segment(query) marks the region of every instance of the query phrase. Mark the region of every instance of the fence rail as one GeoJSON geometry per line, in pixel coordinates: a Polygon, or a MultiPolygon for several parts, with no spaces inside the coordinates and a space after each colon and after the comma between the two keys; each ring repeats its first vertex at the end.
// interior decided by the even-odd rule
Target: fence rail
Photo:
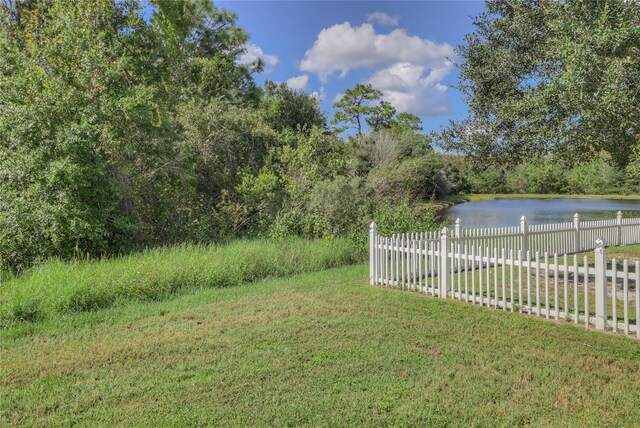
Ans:
{"type": "MultiPolygon", "coordinates": [[[[578,213],[574,214],[573,222],[565,222],[561,223],[529,225],[525,216],[520,217],[520,226],[493,228],[463,228],[461,220],[457,219],[453,228],[447,230],[448,236],[458,244],[463,245],[504,249],[508,252],[512,250],[521,252],[523,259],[527,254],[544,253],[573,254],[593,250],[595,241],[600,238],[604,239],[610,246],[627,245],[640,243],[640,218],[623,218],[623,214],[619,211],[615,219],[588,221],[582,221],[578,213]]],[[[439,242],[441,238],[441,233],[429,233],[401,234],[404,239],[418,240],[423,241],[427,245],[431,242],[439,242]]]]}
{"type": "Polygon", "coordinates": [[[558,232],[567,232],[565,224],[525,227],[516,232],[514,228],[490,229],[461,229],[459,220],[453,233],[447,228],[442,230],[439,237],[432,233],[404,234],[390,237],[378,236],[376,224],[370,226],[370,284],[391,286],[444,298],[453,298],[484,306],[525,313],[558,320],[563,319],[604,330],[610,330],[640,337],[640,263],[613,260],[608,264],[604,242],[640,244],[640,219],[622,219],[620,213],[615,221],[580,222],[577,214],[573,226],[574,238],[579,240],[578,245],[558,232]],[[587,257],[569,254],[586,250],[594,250],[595,266],[589,266],[587,257]],[[547,248],[554,243],[559,244],[560,250],[541,251],[537,248],[547,248]],[[613,240],[595,239],[591,242],[586,241],[598,233],[613,240]],[[532,245],[533,251],[522,247],[522,241],[532,245]]]}

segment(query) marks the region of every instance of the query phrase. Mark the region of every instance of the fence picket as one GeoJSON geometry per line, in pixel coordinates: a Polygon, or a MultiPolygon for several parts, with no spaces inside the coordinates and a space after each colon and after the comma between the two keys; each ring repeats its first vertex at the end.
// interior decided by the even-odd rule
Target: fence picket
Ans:
{"type": "Polygon", "coordinates": [[[588,259],[585,255],[583,259],[584,271],[584,290],[585,288],[584,297],[584,303],[585,321],[585,325],[588,327],[590,323],[589,304],[589,284],[588,282],[589,278],[589,274],[588,259]]]}
{"type": "MultiPolygon", "coordinates": [[[[513,313],[514,309],[514,266],[515,265],[511,264],[509,269],[510,273],[510,298],[511,310],[513,313]]],[[[512,264],[514,259],[513,256],[513,248],[511,248],[509,252],[509,258],[512,262],[512,264]]]]}
{"type": "Polygon", "coordinates": [[[506,292],[506,261],[505,250],[506,249],[502,248],[502,254],[501,252],[502,258],[502,298],[503,310],[505,311],[507,310],[506,297],[507,299],[506,292]]]}
{"type": "Polygon", "coordinates": [[[518,299],[519,311],[522,312],[523,310],[523,287],[522,282],[523,278],[522,274],[523,268],[523,256],[521,251],[518,251],[518,299]]]}
{"type": "Polygon", "coordinates": [[[541,312],[540,289],[540,255],[538,251],[536,251],[536,268],[535,272],[536,280],[536,314],[537,316],[541,316],[541,312]]]}
{"type": "Polygon", "coordinates": [[[635,266],[635,291],[636,301],[635,299],[636,307],[636,336],[640,339],[640,261],[636,261],[635,266]]]}
{"type": "Polygon", "coordinates": [[[497,248],[494,248],[493,256],[493,260],[494,264],[493,263],[494,275],[494,306],[496,309],[499,307],[498,303],[499,299],[498,298],[498,255],[497,248]]]}
{"type": "Polygon", "coordinates": [[[577,254],[573,256],[574,262],[574,314],[575,318],[574,320],[575,324],[579,324],[579,295],[578,291],[579,283],[579,267],[577,254]]]}
{"type": "Polygon", "coordinates": [[[629,309],[628,304],[629,306],[628,283],[628,261],[624,259],[623,266],[623,275],[624,273],[623,282],[623,306],[624,328],[624,332],[627,336],[629,333],[629,309]]]}
{"type": "MultiPolygon", "coordinates": [[[[617,263],[615,257],[612,261],[612,310],[613,330],[614,334],[618,329],[617,306],[617,263]]],[[[607,287],[607,280],[605,277],[605,287],[607,287]]]]}
{"type": "Polygon", "coordinates": [[[555,315],[555,319],[559,321],[559,292],[558,271],[559,273],[558,257],[557,252],[554,256],[554,266],[555,264],[554,273],[554,297],[555,315]]]}
{"type": "Polygon", "coordinates": [[[435,297],[436,285],[436,269],[437,263],[436,265],[435,247],[436,243],[432,242],[430,244],[430,251],[432,255],[430,261],[431,283],[431,295],[435,297]]]}
{"type": "Polygon", "coordinates": [[[550,313],[549,290],[549,256],[547,252],[545,252],[544,273],[545,271],[545,312],[546,310],[545,316],[548,320],[550,317],[550,313]]]}
{"type": "Polygon", "coordinates": [[[564,319],[569,321],[569,297],[568,278],[569,274],[567,254],[564,254],[563,258],[564,272],[563,285],[564,283],[564,319]]]}
{"type": "Polygon", "coordinates": [[[462,301],[462,296],[461,283],[462,285],[461,276],[461,271],[462,259],[461,248],[460,244],[457,244],[457,277],[458,299],[462,301]]]}
{"type": "Polygon", "coordinates": [[[398,253],[396,258],[399,259],[399,271],[398,269],[399,277],[399,287],[404,290],[405,276],[405,264],[404,241],[404,234],[401,234],[399,244],[397,249],[398,253]]]}
{"type": "Polygon", "coordinates": [[[471,247],[471,292],[473,299],[473,304],[477,303],[476,298],[476,292],[475,273],[475,261],[476,263],[475,254],[475,247],[473,244],[471,247]]]}
{"type": "Polygon", "coordinates": [[[483,297],[483,252],[482,247],[478,247],[479,253],[479,258],[480,256],[479,263],[479,290],[480,302],[480,306],[484,306],[483,297]]]}
{"type": "Polygon", "coordinates": [[[531,269],[532,271],[531,262],[531,255],[529,250],[526,254],[527,258],[527,299],[528,313],[532,313],[531,288],[531,269]]]}
{"type": "Polygon", "coordinates": [[[421,238],[418,242],[418,287],[419,291],[423,292],[424,291],[423,284],[423,269],[422,269],[424,257],[423,252],[423,241],[421,238]]]}
{"type": "Polygon", "coordinates": [[[464,245],[465,262],[464,265],[464,281],[465,297],[465,301],[468,302],[469,300],[468,276],[469,259],[468,258],[469,253],[468,250],[468,246],[466,242],[464,245]]]}

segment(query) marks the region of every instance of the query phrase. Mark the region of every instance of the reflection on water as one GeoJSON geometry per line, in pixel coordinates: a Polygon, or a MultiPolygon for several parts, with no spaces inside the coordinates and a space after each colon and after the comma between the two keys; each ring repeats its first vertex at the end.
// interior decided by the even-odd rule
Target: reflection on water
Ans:
{"type": "Polygon", "coordinates": [[[455,205],[444,211],[444,215],[450,217],[453,222],[457,218],[461,219],[463,227],[472,228],[517,226],[522,215],[526,216],[529,224],[542,224],[564,222],[570,222],[576,212],[580,214],[582,220],[614,219],[618,211],[622,211],[625,217],[640,217],[640,200],[590,199],[533,199],[511,200],[502,199],[489,201],[466,203],[455,205]]]}

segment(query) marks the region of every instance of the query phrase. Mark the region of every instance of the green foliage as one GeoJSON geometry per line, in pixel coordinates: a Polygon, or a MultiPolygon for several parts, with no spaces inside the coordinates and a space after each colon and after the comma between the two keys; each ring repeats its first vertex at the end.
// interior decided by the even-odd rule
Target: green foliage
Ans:
{"type": "Polygon", "coordinates": [[[579,164],[570,169],[566,174],[567,185],[565,191],[583,194],[607,194],[624,193],[626,186],[624,173],[610,164],[606,159],[600,157],[590,162],[579,164]]]}
{"type": "Polygon", "coordinates": [[[402,131],[397,128],[392,128],[373,132],[364,137],[356,147],[357,167],[357,173],[363,176],[368,174],[372,169],[378,167],[385,168],[391,168],[401,162],[408,159],[421,157],[431,153],[430,141],[427,136],[410,130],[402,131]]]}
{"type": "Polygon", "coordinates": [[[467,178],[469,185],[469,190],[473,193],[508,193],[509,191],[504,172],[493,170],[479,172],[469,171],[467,178]]]}
{"type": "Polygon", "coordinates": [[[434,210],[410,204],[406,199],[397,204],[391,205],[382,205],[374,214],[374,220],[378,227],[378,234],[385,236],[390,236],[397,233],[421,232],[438,230],[446,226],[446,220],[443,220],[434,210]]]}
{"type": "Polygon", "coordinates": [[[357,84],[354,88],[346,90],[344,96],[333,105],[337,109],[332,122],[334,124],[346,123],[348,127],[355,127],[358,137],[363,136],[363,125],[367,118],[376,114],[377,118],[374,122],[389,120],[389,113],[392,116],[395,110],[391,113],[391,106],[387,104],[380,106],[371,105],[372,103],[379,102],[383,94],[374,88],[371,84],[357,84]]]}
{"type": "Polygon", "coordinates": [[[392,128],[402,133],[412,131],[415,133],[422,131],[421,121],[419,117],[411,113],[404,112],[396,115],[396,121],[393,125],[392,128]]]}
{"type": "Polygon", "coordinates": [[[294,131],[299,130],[304,130],[308,133],[313,127],[322,128],[326,127],[326,118],[319,108],[318,102],[316,98],[301,91],[290,89],[284,83],[277,85],[270,81],[265,82],[266,96],[263,107],[265,112],[265,121],[275,130],[279,132],[286,130],[294,131]]]}
{"type": "Polygon", "coordinates": [[[508,174],[507,180],[507,184],[513,193],[537,193],[541,194],[554,193],[563,193],[567,187],[567,180],[563,169],[563,165],[553,158],[538,159],[537,161],[519,165],[508,174]]]}
{"type": "Polygon", "coordinates": [[[388,203],[396,203],[403,199],[418,200],[432,199],[439,195],[438,181],[440,164],[430,157],[421,157],[414,159],[408,159],[397,164],[389,168],[379,168],[372,170],[367,179],[367,185],[376,196],[376,200],[388,203]]]}
{"type": "Polygon", "coordinates": [[[184,246],[147,251],[129,256],[102,260],[98,262],[78,261],[69,263],[53,260],[34,269],[17,278],[6,281],[0,289],[0,325],[5,326],[18,322],[42,320],[63,314],[91,311],[133,301],[160,300],[184,288],[230,287],[264,278],[290,275],[296,273],[315,271],[363,261],[364,252],[346,239],[312,241],[296,239],[273,241],[239,241],[223,246],[184,246]]]}
{"type": "Polygon", "coordinates": [[[248,35],[234,24],[235,15],[215,9],[210,1],[154,1],[150,20],[145,20],[137,2],[104,0],[86,2],[37,0],[8,2],[0,6],[0,220],[0,259],[3,267],[18,270],[54,255],[62,257],[124,251],[137,246],[204,238],[196,236],[205,215],[221,198],[221,190],[236,185],[234,173],[239,164],[258,169],[273,133],[239,106],[255,104],[260,93],[250,76],[260,65],[238,65],[235,58],[242,52],[248,35]],[[205,130],[202,121],[218,117],[209,127],[231,128],[220,142],[220,134],[194,135],[205,130]],[[230,144],[235,144],[233,156],[223,157],[230,144]]]}
{"type": "MultiPolygon", "coordinates": [[[[244,52],[248,35],[235,24],[235,14],[215,8],[209,0],[170,1],[153,0],[143,9],[139,1],[16,0],[0,5],[0,270],[22,271],[51,258],[71,259],[104,257],[162,245],[219,241],[250,236],[350,237],[354,243],[364,240],[375,208],[407,197],[414,201],[458,190],[457,170],[432,154],[429,138],[421,133],[420,119],[409,113],[398,113],[372,85],[357,85],[339,102],[335,122],[357,125],[359,138],[351,144],[327,130],[325,117],[313,96],[267,81],[263,92],[251,76],[262,69],[263,63],[241,64],[236,59],[244,52]],[[362,132],[366,121],[372,134],[365,138],[362,132]]],[[[76,299],[78,309],[102,304],[97,296],[90,301],[76,299]]]]}
{"type": "Polygon", "coordinates": [[[621,167],[628,165],[635,147],[639,146],[640,94],[638,87],[640,80],[640,7],[638,2],[620,0],[578,2],[543,1],[515,2],[504,0],[488,0],[486,4],[486,12],[475,18],[476,31],[466,36],[465,44],[457,48],[462,60],[459,64],[462,81],[460,85],[470,108],[470,118],[453,124],[438,137],[442,145],[471,157],[483,165],[509,166],[537,157],[555,153],[571,164],[587,162],[603,151],[609,155],[614,165],[621,167]]]}
{"type": "Polygon", "coordinates": [[[393,127],[395,123],[394,117],[396,110],[391,104],[385,101],[380,101],[378,105],[374,107],[374,109],[370,116],[366,118],[366,122],[369,126],[370,132],[375,132],[382,129],[387,129],[393,127]]]}
{"type": "Polygon", "coordinates": [[[396,203],[404,199],[412,201],[420,201],[438,198],[446,195],[464,192],[467,188],[466,180],[457,165],[447,162],[435,153],[416,157],[407,157],[403,160],[389,166],[379,167],[374,168],[367,177],[367,185],[375,197],[376,201],[383,203],[396,203]]]}
{"type": "Polygon", "coordinates": [[[368,211],[368,202],[358,180],[351,181],[344,177],[338,177],[331,181],[322,181],[317,184],[310,195],[308,206],[309,218],[315,221],[312,235],[329,238],[329,237],[346,236],[359,233],[363,235],[366,230],[366,222],[368,211]]]}
{"type": "Polygon", "coordinates": [[[560,194],[625,194],[637,192],[639,188],[634,182],[629,172],[634,168],[630,165],[625,171],[612,165],[607,155],[602,155],[590,161],[576,164],[570,168],[563,160],[553,157],[540,158],[533,161],[517,165],[509,170],[500,170],[476,172],[465,164],[461,170],[468,175],[469,189],[472,193],[560,194]]]}
{"type": "Polygon", "coordinates": [[[640,146],[636,146],[632,152],[631,159],[624,172],[627,185],[627,190],[633,192],[640,193],[640,146]]]}

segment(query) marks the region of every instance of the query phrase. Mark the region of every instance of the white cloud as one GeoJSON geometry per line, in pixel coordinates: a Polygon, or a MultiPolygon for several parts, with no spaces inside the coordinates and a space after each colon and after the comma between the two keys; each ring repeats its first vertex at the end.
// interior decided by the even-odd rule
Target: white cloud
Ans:
{"type": "Polygon", "coordinates": [[[434,69],[424,77],[425,67],[405,62],[401,62],[378,71],[371,76],[367,82],[383,92],[383,98],[392,104],[400,112],[409,112],[420,115],[430,116],[445,114],[449,111],[450,105],[446,86],[439,83],[439,77],[448,73],[448,69],[434,69]]]}
{"type": "Polygon", "coordinates": [[[367,14],[366,19],[367,22],[376,22],[382,25],[393,26],[398,25],[399,21],[399,17],[393,17],[389,15],[384,12],[377,11],[367,14]]]}
{"type": "Polygon", "coordinates": [[[446,43],[438,44],[429,40],[409,35],[402,29],[396,29],[387,34],[376,34],[375,30],[372,25],[366,23],[353,28],[350,23],[346,22],[321,30],[312,48],[306,51],[304,59],[300,62],[300,69],[307,72],[317,73],[321,79],[325,79],[338,70],[344,78],[352,68],[365,68],[386,67],[398,62],[408,62],[425,66],[429,68],[435,68],[442,65],[446,60],[446,56],[454,57],[453,47],[446,43]]]}
{"type": "Polygon", "coordinates": [[[398,111],[409,111],[416,114],[431,115],[448,113],[449,101],[446,93],[447,87],[441,83],[452,70],[452,62],[447,58],[453,58],[455,54],[453,47],[446,43],[436,43],[430,40],[410,35],[403,29],[396,29],[386,34],[378,34],[372,25],[367,23],[355,27],[347,22],[321,30],[313,46],[307,51],[299,66],[302,71],[314,73],[324,82],[337,72],[343,78],[353,69],[368,69],[374,73],[365,80],[384,93],[384,99],[392,103],[398,111]]]}
{"type": "Polygon", "coordinates": [[[333,102],[336,103],[340,101],[343,98],[344,94],[345,93],[336,93],[336,94],[333,99],[333,102]]]}
{"type": "Polygon", "coordinates": [[[326,94],[324,86],[321,86],[319,91],[313,91],[310,95],[315,98],[320,102],[325,100],[326,98],[326,94]]]}
{"type": "Polygon", "coordinates": [[[262,60],[266,67],[265,68],[267,72],[270,67],[271,68],[277,64],[279,60],[276,55],[268,54],[264,53],[261,47],[253,43],[249,43],[245,45],[246,52],[239,57],[237,62],[241,64],[249,65],[260,59],[262,60]]]}
{"type": "Polygon", "coordinates": [[[296,90],[303,90],[305,89],[309,79],[309,77],[307,74],[303,74],[303,75],[292,77],[286,80],[286,85],[290,88],[296,90]]]}

